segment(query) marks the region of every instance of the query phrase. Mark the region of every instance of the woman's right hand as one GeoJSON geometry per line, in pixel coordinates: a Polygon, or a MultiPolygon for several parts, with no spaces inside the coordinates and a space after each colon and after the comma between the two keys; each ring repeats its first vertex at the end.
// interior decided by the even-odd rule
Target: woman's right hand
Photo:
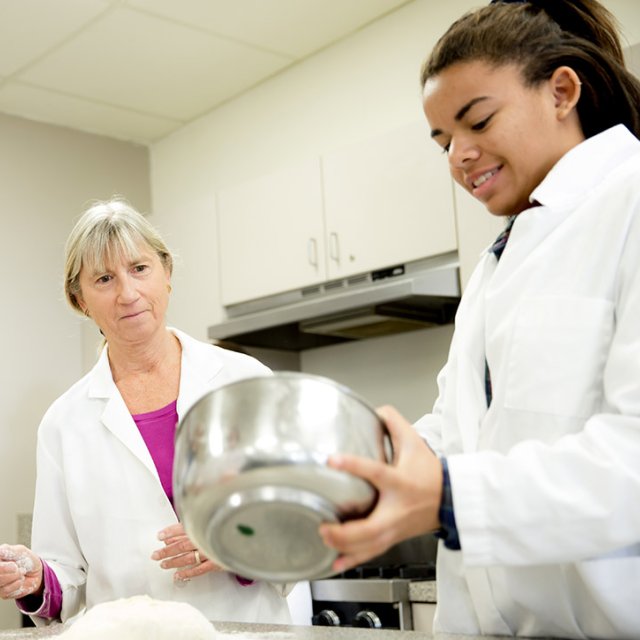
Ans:
{"type": "Polygon", "coordinates": [[[43,564],[39,557],[26,547],[22,545],[13,545],[1,544],[0,549],[0,599],[15,599],[38,593],[43,588],[43,564]]]}
{"type": "Polygon", "coordinates": [[[333,572],[341,573],[382,554],[395,544],[412,537],[436,530],[440,527],[439,512],[442,494],[442,463],[410,423],[391,406],[378,408],[378,415],[385,423],[391,438],[394,455],[393,462],[389,464],[367,458],[345,454],[330,457],[328,463],[331,467],[357,476],[371,483],[378,491],[378,500],[372,512],[364,518],[334,523],[326,522],[320,525],[319,532],[326,546],[337,550],[340,554],[333,564],[333,572]]]}
{"type": "Polygon", "coordinates": [[[224,571],[224,569],[206,557],[188,537],[181,522],[169,526],[159,532],[158,538],[163,541],[165,546],[155,551],[152,555],[152,559],[161,561],[161,569],[176,569],[173,579],[177,582],[187,582],[191,579],[209,572],[217,572],[224,571]]]}

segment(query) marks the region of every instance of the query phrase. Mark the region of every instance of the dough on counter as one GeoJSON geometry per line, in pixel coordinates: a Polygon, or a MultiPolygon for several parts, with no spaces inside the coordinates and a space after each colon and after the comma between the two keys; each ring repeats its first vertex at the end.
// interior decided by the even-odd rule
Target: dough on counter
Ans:
{"type": "Polygon", "coordinates": [[[187,603],[155,600],[145,594],[98,604],[90,609],[58,637],[62,640],[214,640],[219,637],[212,624],[198,609],[187,603]]]}

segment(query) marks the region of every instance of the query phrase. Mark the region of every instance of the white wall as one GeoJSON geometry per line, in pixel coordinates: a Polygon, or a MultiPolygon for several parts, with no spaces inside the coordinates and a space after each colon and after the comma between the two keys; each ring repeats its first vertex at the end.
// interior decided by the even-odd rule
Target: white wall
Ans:
{"type": "Polygon", "coordinates": [[[373,405],[391,404],[399,408],[409,420],[415,421],[431,408],[436,398],[435,376],[446,359],[453,330],[452,325],[448,325],[363,341],[359,341],[310,350],[302,353],[302,369],[308,372],[333,377],[356,390],[373,405]]]}
{"type": "MultiPolygon", "coordinates": [[[[85,323],[66,307],[62,292],[63,246],[74,220],[89,201],[119,193],[126,195],[137,206],[147,210],[150,202],[148,152],[145,148],[0,114],[0,221],[2,249],[0,253],[0,288],[3,297],[0,330],[0,543],[17,543],[17,513],[31,513],[35,475],[35,437],[38,424],[48,405],[81,375],[93,353],[84,354],[84,345],[95,341],[91,330],[83,337],[85,323]]],[[[14,603],[1,601],[0,606],[0,629],[19,627],[19,618],[14,603]]]]}
{"type": "MultiPolygon", "coordinates": [[[[203,340],[208,326],[222,320],[217,276],[215,192],[218,188],[264,174],[305,157],[317,155],[359,139],[422,117],[418,78],[421,62],[445,28],[465,11],[484,3],[473,0],[449,0],[445,2],[415,0],[366,28],[231,101],[152,147],[151,153],[154,220],[164,230],[171,246],[183,256],[175,271],[171,322],[203,340]]],[[[325,374],[351,385],[374,403],[393,402],[413,418],[427,409],[435,392],[434,375],[445,358],[451,330],[431,330],[302,352],[301,369],[325,374]]],[[[640,42],[640,3],[636,0],[607,0],[606,4],[623,25],[628,43],[640,42]]],[[[251,277],[251,271],[260,265],[248,265],[247,277],[251,277]]]]}

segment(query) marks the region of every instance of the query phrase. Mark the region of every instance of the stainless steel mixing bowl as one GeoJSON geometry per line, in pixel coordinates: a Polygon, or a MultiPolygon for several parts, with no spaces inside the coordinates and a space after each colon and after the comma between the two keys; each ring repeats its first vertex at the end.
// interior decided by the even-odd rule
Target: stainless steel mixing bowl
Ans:
{"type": "Polygon", "coordinates": [[[330,454],[347,453],[385,461],[388,447],[385,427],[373,409],[352,391],[327,378],[292,372],[278,372],[273,375],[246,379],[223,386],[203,396],[185,415],[177,430],[173,481],[175,506],[187,533],[196,544],[220,564],[242,576],[279,582],[313,579],[330,575],[336,552],[324,545],[318,534],[318,525],[324,521],[341,521],[365,515],[375,504],[376,492],[369,483],[350,474],[326,467],[330,454]]]}

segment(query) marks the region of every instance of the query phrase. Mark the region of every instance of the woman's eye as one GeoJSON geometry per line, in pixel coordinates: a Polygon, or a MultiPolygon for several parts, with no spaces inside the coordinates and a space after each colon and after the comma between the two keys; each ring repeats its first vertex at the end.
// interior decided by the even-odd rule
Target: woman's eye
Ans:
{"type": "Polygon", "coordinates": [[[485,128],[486,125],[488,124],[492,117],[492,115],[483,120],[473,125],[472,125],[471,129],[475,131],[479,131],[485,128]]]}
{"type": "Polygon", "coordinates": [[[141,273],[147,270],[148,269],[148,265],[144,264],[139,264],[134,267],[134,271],[137,273],[141,273]]]}
{"type": "Polygon", "coordinates": [[[97,280],[97,283],[102,284],[108,283],[110,281],[111,277],[110,275],[102,275],[104,276],[100,276],[97,280]]]}

